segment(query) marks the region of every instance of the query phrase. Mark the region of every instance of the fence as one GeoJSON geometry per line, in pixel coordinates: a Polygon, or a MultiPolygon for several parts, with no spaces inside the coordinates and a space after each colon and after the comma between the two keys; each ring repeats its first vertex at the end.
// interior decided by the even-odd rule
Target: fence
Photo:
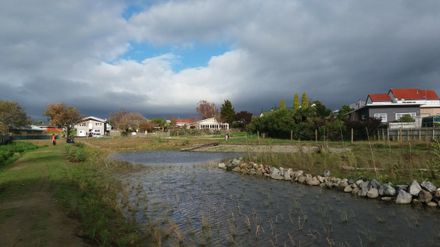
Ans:
{"type": "Polygon", "coordinates": [[[8,135],[0,135],[0,145],[6,144],[8,143],[13,139],[8,135]]]}
{"type": "Polygon", "coordinates": [[[406,129],[400,128],[402,129],[378,129],[375,138],[376,140],[395,141],[429,141],[437,139],[440,139],[440,128],[424,128],[410,129],[406,129]]]}

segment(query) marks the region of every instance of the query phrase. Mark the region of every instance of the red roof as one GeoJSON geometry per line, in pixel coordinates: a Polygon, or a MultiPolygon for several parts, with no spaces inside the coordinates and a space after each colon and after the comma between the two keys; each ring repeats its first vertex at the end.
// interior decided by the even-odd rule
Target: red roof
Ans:
{"type": "Polygon", "coordinates": [[[192,119],[176,119],[175,122],[176,120],[176,124],[190,124],[194,122],[194,120],[192,119]]]}
{"type": "Polygon", "coordinates": [[[434,90],[426,90],[414,88],[410,88],[400,89],[392,88],[390,91],[394,96],[395,97],[400,100],[402,99],[409,100],[438,100],[440,99],[434,90]]]}
{"type": "Polygon", "coordinates": [[[373,102],[391,102],[391,99],[388,94],[369,94],[368,96],[371,100],[373,102]]]}

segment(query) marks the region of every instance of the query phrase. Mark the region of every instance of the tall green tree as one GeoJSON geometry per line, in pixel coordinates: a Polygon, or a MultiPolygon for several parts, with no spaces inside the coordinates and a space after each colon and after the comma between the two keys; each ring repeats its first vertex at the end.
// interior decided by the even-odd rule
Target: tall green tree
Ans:
{"type": "Polygon", "coordinates": [[[349,105],[344,105],[339,109],[337,117],[341,120],[347,120],[349,116],[349,114],[352,110],[349,105]]]}
{"type": "Polygon", "coordinates": [[[298,111],[299,107],[300,109],[299,97],[297,93],[294,94],[293,103],[293,109],[295,112],[298,111]]]}
{"type": "Polygon", "coordinates": [[[66,140],[68,139],[70,134],[71,130],[75,124],[81,120],[81,116],[79,112],[76,107],[66,105],[63,103],[56,103],[52,104],[49,104],[44,114],[49,118],[50,124],[59,127],[66,128],[66,140]]]}
{"type": "Polygon", "coordinates": [[[27,115],[24,111],[22,107],[17,103],[12,101],[4,101],[0,100],[0,133],[8,133],[11,127],[12,128],[22,127],[30,123],[30,121],[27,115]]]}
{"type": "Polygon", "coordinates": [[[235,111],[231,101],[227,100],[225,100],[221,107],[220,114],[222,120],[230,124],[230,126],[235,119],[235,111]]]}
{"type": "Polygon", "coordinates": [[[282,99],[281,101],[280,99],[279,105],[279,109],[284,110],[286,109],[286,103],[284,99],[282,99]]]}
{"type": "Polygon", "coordinates": [[[302,95],[301,109],[302,108],[304,110],[308,108],[309,106],[309,99],[305,91],[302,95]]]}

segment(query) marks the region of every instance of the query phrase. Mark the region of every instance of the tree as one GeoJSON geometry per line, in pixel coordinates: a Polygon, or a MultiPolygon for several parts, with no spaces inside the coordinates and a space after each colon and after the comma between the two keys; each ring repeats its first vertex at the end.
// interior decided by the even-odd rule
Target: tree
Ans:
{"type": "Polygon", "coordinates": [[[338,114],[338,119],[343,120],[347,120],[349,118],[349,114],[353,109],[349,108],[351,107],[347,105],[344,105],[339,109],[338,114]]]}
{"type": "Polygon", "coordinates": [[[309,100],[307,95],[305,91],[302,96],[302,100],[301,107],[303,110],[307,109],[309,106],[309,100]]]}
{"type": "Polygon", "coordinates": [[[400,118],[398,121],[401,122],[415,122],[415,120],[410,114],[406,114],[401,117],[400,118]]]}
{"type": "Polygon", "coordinates": [[[237,115],[235,116],[236,120],[241,122],[245,125],[249,124],[252,120],[252,116],[253,114],[247,111],[241,111],[235,114],[237,115]]]}
{"type": "Polygon", "coordinates": [[[281,110],[285,110],[286,108],[286,103],[284,99],[282,99],[281,101],[280,99],[279,106],[280,111],[281,110]]]}
{"type": "Polygon", "coordinates": [[[0,99],[0,133],[8,133],[10,128],[15,128],[24,126],[30,123],[30,121],[27,115],[19,104],[15,102],[9,101],[1,101],[0,99]]]}
{"type": "Polygon", "coordinates": [[[124,134],[126,134],[131,131],[138,131],[141,123],[146,120],[142,115],[142,114],[135,112],[115,112],[117,113],[112,113],[109,120],[112,126],[119,130],[124,134]]]}
{"type": "Polygon", "coordinates": [[[323,118],[330,116],[330,115],[332,111],[329,109],[323,104],[319,101],[314,101],[313,103],[317,116],[323,118]]]}
{"type": "Polygon", "coordinates": [[[293,109],[295,112],[298,111],[299,107],[300,109],[299,97],[297,93],[294,94],[293,105],[293,109]]]}
{"type": "Polygon", "coordinates": [[[81,116],[78,110],[74,107],[65,105],[64,103],[57,103],[53,104],[49,104],[44,114],[44,115],[48,117],[50,124],[59,127],[66,128],[66,140],[69,138],[71,130],[73,127],[73,125],[77,123],[81,118],[81,116]]]}
{"type": "Polygon", "coordinates": [[[230,126],[235,119],[235,111],[231,101],[227,100],[225,100],[221,107],[220,114],[222,121],[224,121],[230,124],[230,126]]]}
{"type": "Polygon", "coordinates": [[[196,109],[197,112],[201,114],[201,115],[204,119],[208,118],[215,117],[217,113],[217,109],[214,103],[211,103],[205,100],[202,100],[198,102],[196,109]]]}

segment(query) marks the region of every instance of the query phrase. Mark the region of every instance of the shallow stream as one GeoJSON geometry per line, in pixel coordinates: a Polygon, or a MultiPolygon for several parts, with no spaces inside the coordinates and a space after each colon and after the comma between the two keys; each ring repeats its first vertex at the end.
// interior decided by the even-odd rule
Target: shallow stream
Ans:
{"type": "Polygon", "coordinates": [[[121,178],[125,186],[130,203],[127,211],[128,217],[134,217],[140,226],[154,223],[168,232],[160,236],[164,246],[175,246],[179,241],[186,246],[202,245],[211,246],[225,246],[229,245],[242,246],[440,246],[440,210],[428,208],[397,205],[376,200],[368,200],[340,192],[283,181],[270,180],[262,177],[241,175],[216,168],[216,161],[238,155],[233,153],[161,152],[141,152],[139,153],[117,153],[113,158],[146,166],[138,172],[125,175],[121,178]]]}

